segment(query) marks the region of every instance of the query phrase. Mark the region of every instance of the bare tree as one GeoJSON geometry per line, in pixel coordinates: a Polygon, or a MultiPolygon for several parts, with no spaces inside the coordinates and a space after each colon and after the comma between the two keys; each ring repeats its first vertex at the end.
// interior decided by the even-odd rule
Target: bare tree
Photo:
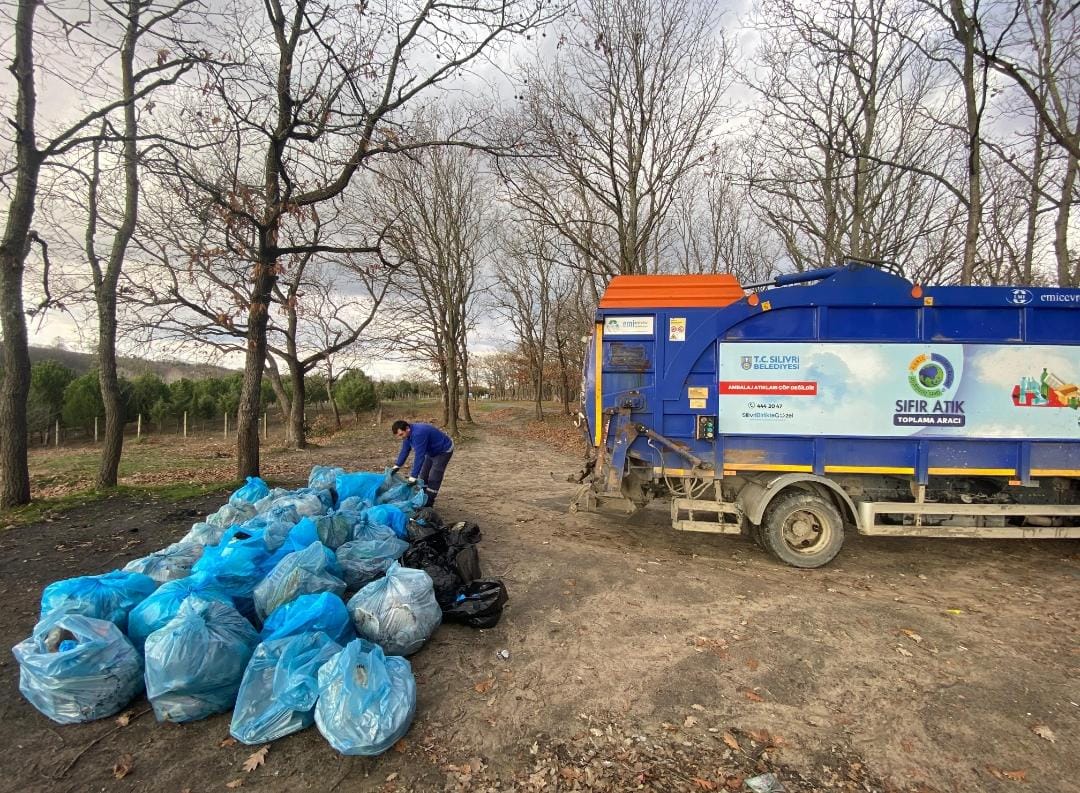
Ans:
{"type": "Polygon", "coordinates": [[[716,7],[687,0],[585,0],[579,16],[559,30],[558,50],[523,72],[523,98],[518,112],[500,121],[504,139],[519,156],[500,158],[499,167],[513,203],[533,220],[559,233],[581,254],[580,263],[595,274],[644,273],[663,266],[663,252],[658,247],[668,215],[683,180],[709,155],[722,117],[722,99],[728,86],[729,48],[719,28],[716,7]]]}
{"type": "MultiPolygon", "coordinates": [[[[320,0],[268,1],[264,4],[240,7],[223,33],[239,63],[218,71],[210,83],[208,96],[188,108],[184,120],[200,140],[215,143],[214,148],[176,162],[173,190],[193,189],[189,206],[204,216],[216,215],[224,228],[223,235],[184,255],[190,259],[213,258],[244,272],[243,278],[227,280],[244,288],[237,309],[243,312],[245,369],[238,419],[237,475],[259,472],[258,418],[259,396],[266,358],[269,313],[280,276],[291,259],[311,253],[344,257],[378,253],[377,239],[315,237],[315,219],[325,206],[343,201],[355,175],[376,159],[447,142],[410,137],[400,125],[402,109],[424,100],[424,92],[451,79],[501,41],[544,20],[549,15],[543,0],[469,0],[463,3],[434,0],[390,6],[346,5],[320,0]]],[[[462,139],[467,130],[453,130],[450,139],[462,139]]]]}
{"type": "MultiPolygon", "coordinates": [[[[452,435],[458,432],[461,392],[468,399],[467,336],[472,320],[480,266],[485,259],[493,223],[490,206],[491,187],[481,178],[479,156],[465,149],[445,147],[416,152],[410,160],[400,159],[383,171],[380,185],[385,195],[388,243],[406,263],[397,282],[399,313],[413,313],[413,323],[422,338],[430,340],[429,349],[434,355],[443,391],[444,422],[452,435]]],[[[426,134],[438,136],[439,119],[421,120],[420,125],[432,127],[426,134]]]]}
{"type": "MultiPolygon", "coordinates": [[[[0,421],[6,429],[0,436],[0,507],[29,502],[30,491],[27,461],[26,400],[29,388],[28,336],[23,296],[25,267],[32,243],[39,242],[43,261],[44,295],[42,309],[50,304],[48,238],[32,230],[42,170],[54,163],[63,169],[73,152],[99,138],[98,128],[117,111],[126,118],[119,129],[107,126],[113,141],[125,141],[125,159],[133,164],[134,133],[127,123],[133,117],[135,104],[175,80],[187,55],[161,49],[148,64],[135,65],[141,47],[187,3],[171,6],[146,3],[93,3],[89,11],[96,24],[86,24],[87,8],[49,6],[40,30],[35,18],[39,3],[21,0],[17,5],[11,41],[12,69],[16,85],[14,103],[5,102],[8,124],[14,136],[7,141],[13,149],[12,165],[3,172],[4,185],[10,196],[5,227],[0,244],[0,317],[2,321],[5,366],[0,391],[0,421]],[[39,125],[38,80],[57,93],[67,90],[83,98],[74,108],[62,103],[57,114],[64,117],[39,125]],[[35,44],[43,44],[55,61],[51,67],[39,68],[35,61],[35,44]],[[106,71],[115,58],[121,67],[120,90],[114,90],[116,82],[106,71]]],[[[107,319],[113,284],[108,266],[102,276],[100,293],[107,319]]],[[[114,240],[117,262],[123,259],[123,230],[114,240]]],[[[105,485],[116,479],[103,464],[101,480],[105,485]]],[[[118,459],[119,446],[108,457],[118,459]]]]}
{"type": "Polygon", "coordinates": [[[764,221],[777,233],[787,258],[799,270],[831,264],[849,255],[903,262],[911,275],[946,277],[956,251],[956,202],[966,200],[962,190],[939,174],[948,170],[960,141],[929,118],[927,108],[940,92],[941,72],[912,39],[922,22],[889,0],[856,3],[851,0],[832,0],[812,6],[789,0],[764,5],[756,24],[762,36],[750,82],[759,97],[751,112],[753,128],[744,172],[750,197],[764,221]]]}
{"type": "Polygon", "coordinates": [[[543,400],[549,339],[554,327],[560,297],[557,280],[559,271],[554,262],[552,233],[537,224],[521,225],[521,233],[504,233],[500,247],[504,259],[496,274],[494,301],[496,310],[514,333],[514,342],[524,358],[533,380],[535,416],[538,421],[544,421],[543,400]]]}
{"type": "Polygon", "coordinates": [[[677,202],[673,214],[671,250],[679,271],[685,273],[730,273],[744,283],[764,281],[778,268],[781,254],[776,238],[754,213],[746,186],[733,176],[736,165],[732,158],[724,157],[712,163],[710,170],[697,173],[677,202]]]}

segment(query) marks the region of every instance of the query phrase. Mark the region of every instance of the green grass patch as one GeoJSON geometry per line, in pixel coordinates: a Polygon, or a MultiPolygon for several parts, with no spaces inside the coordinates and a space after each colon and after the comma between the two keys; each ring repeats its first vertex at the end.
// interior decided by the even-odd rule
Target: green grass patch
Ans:
{"type": "Polygon", "coordinates": [[[119,486],[102,490],[87,490],[60,497],[36,500],[26,505],[5,510],[0,510],[0,528],[12,528],[29,524],[111,498],[122,497],[153,497],[164,501],[173,502],[196,498],[215,492],[219,492],[230,485],[213,484],[173,483],[165,485],[140,487],[130,486],[119,486]]]}

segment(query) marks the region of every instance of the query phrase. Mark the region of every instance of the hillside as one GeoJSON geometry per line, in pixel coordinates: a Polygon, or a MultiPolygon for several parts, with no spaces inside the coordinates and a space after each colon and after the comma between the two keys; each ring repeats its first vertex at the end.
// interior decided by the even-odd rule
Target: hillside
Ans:
{"type": "MultiPolygon", "coordinates": [[[[158,361],[132,357],[119,357],[118,366],[121,375],[130,378],[149,372],[155,373],[168,383],[182,378],[197,379],[212,377],[220,377],[236,374],[239,370],[213,365],[173,360],[158,361]]],[[[31,362],[46,360],[55,360],[79,374],[89,371],[95,364],[95,355],[54,347],[31,346],[29,350],[31,362]]]]}

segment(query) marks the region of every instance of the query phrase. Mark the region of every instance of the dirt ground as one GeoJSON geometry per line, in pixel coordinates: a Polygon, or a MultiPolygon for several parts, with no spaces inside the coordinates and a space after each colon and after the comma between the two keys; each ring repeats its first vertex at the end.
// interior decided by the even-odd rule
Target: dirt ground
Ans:
{"type": "MultiPolygon", "coordinates": [[[[1080,543],[1065,541],[966,541],[851,538],[836,563],[819,571],[802,571],[780,566],[747,540],[674,533],[661,509],[630,518],[568,514],[574,456],[520,436],[507,437],[487,423],[458,445],[438,508],[448,520],[469,519],[481,524],[484,573],[505,579],[511,598],[500,625],[484,632],[446,624],[412,660],[420,692],[416,720],[405,739],[379,759],[338,756],[314,728],[272,744],[263,765],[248,774],[241,767],[254,748],[228,742],[228,714],[186,725],[157,724],[144,698],[134,703],[126,727],[111,718],[85,725],[57,726],[36,712],[18,693],[18,669],[9,653],[0,658],[0,743],[4,748],[0,789],[15,791],[222,791],[237,787],[261,791],[744,790],[743,781],[763,772],[775,773],[788,791],[828,790],[949,792],[1033,790],[1050,793],[1080,790],[1080,543]],[[120,780],[113,775],[117,762],[132,766],[120,780]]],[[[59,578],[106,571],[177,539],[195,519],[221,504],[226,492],[193,502],[167,503],[148,497],[100,502],[44,522],[0,532],[0,638],[9,648],[27,635],[35,620],[42,587],[59,578]]],[[[394,453],[385,427],[379,434],[308,453],[297,463],[332,462],[377,469],[394,453]]]]}

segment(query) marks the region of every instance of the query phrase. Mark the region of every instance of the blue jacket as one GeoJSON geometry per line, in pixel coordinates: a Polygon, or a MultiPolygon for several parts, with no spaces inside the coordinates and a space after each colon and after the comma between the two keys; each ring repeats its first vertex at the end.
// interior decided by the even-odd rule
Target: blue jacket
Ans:
{"type": "Polygon", "coordinates": [[[410,435],[402,441],[402,447],[395,464],[398,468],[404,463],[411,451],[415,452],[411,476],[417,477],[427,457],[443,454],[453,449],[453,442],[451,438],[440,430],[432,425],[424,423],[412,423],[410,435]]]}

